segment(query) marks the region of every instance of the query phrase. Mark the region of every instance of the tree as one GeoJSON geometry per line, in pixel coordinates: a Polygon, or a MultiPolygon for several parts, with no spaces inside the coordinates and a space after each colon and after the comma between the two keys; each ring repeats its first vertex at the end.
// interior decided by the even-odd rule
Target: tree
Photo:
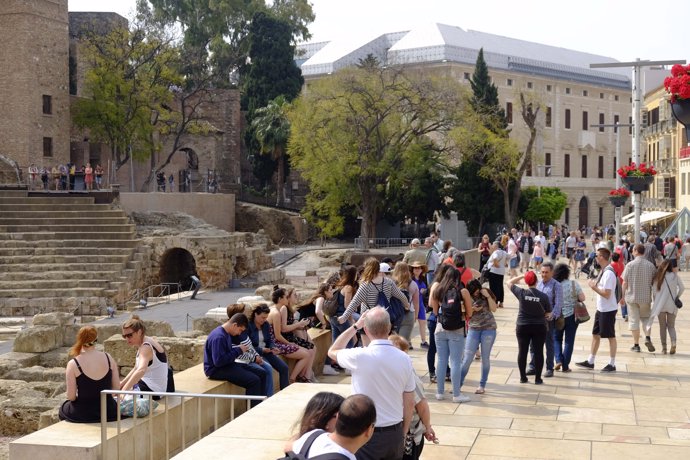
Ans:
{"type": "Polygon", "coordinates": [[[365,58],[361,58],[358,60],[357,67],[359,68],[371,70],[378,68],[381,66],[379,61],[373,54],[369,53],[365,58]]]}
{"type": "Polygon", "coordinates": [[[210,74],[214,76],[214,84],[217,88],[234,86],[232,76],[246,65],[249,46],[247,39],[252,18],[256,13],[263,12],[283,21],[289,25],[293,40],[300,38],[305,40],[309,38],[308,25],[315,19],[309,0],[274,0],[269,7],[264,0],[246,0],[242,1],[220,0],[150,0],[154,13],[159,20],[172,27],[179,27],[183,34],[183,48],[201,50],[206,58],[195,63],[202,68],[206,68],[210,74]]]}
{"type": "Polygon", "coordinates": [[[285,166],[286,158],[284,154],[290,134],[290,124],[287,118],[286,114],[288,106],[285,97],[281,95],[272,101],[265,107],[256,110],[254,118],[252,122],[252,128],[256,138],[260,146],[260,153],[270,155],[272,160],[278,165],[278,169],[275,175],[277,199],[276,205],[281,206],[284,204],[283,192],[283,186],[285,179],[285,166]]]}
{"type": "Polygon", "coordinates": [[[488,128],[497,133],[503,132],[507,137],[507,124],[504,110],[501,106],[498,97],[498,88],[491,82],[487,65],[483,55],[483,48],[480,48],[476,62],[474,71],[470,83],[473,95],[472,100],[472,105],[475,111],[482,116],[488,128]]]}
{"type": "Polygon", "coordinates": [[[485,233],[485,225],[491,222],[500,222],[503,217],[502,207],[503,203],[503,196],[496,187],[493,181],[480,175],[480,165],[474,161],[463,161],[460,165],[453,169],[454,180],[451,181],[448,194],[451,201],[448,207],[457,212],[460,217],[466,221],[468,229],[472,231],[476,230],[476,236],[485,233]]]}
{"type": "Polygon", "coordinates": [[[522,190],[522,194],[519,203],[519,214],[524,220],[528,221],[536,228],[538,223],[550,224],[556,222],[560,217],[564,211],[567,205],[567,195],[556,187],[541,187],[540,191],[537,187],[527,187],[522,190]]]}
{"type": "Polygon", "coordinates": [[[451,128],[461,122],[467,104],[461,87],[457,82],[416,74],[407,74],[396,68],[378,69],[349,68],[315,82],[293,104],[293,108],[288,114],[292,128],[288,149],[293,166],[300,170],[310,185],[306,213],[321,229],[323,235],[335,235],[341,232],[344,219],[341,211],[350,205],[361,218],[361,236],[367,240],[375,236],[376,222],[388,206],[386,188],[393,172],[409,169],[410,165],[409,149],[420,139],[428,137],[435,141],[429,146],[438,152],[447,152],[450,146],[445,137],[451,128]]]}

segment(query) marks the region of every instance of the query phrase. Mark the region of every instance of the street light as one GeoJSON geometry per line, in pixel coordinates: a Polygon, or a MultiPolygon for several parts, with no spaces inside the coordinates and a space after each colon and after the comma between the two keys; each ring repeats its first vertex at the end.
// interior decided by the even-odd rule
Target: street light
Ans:
{"type": "MultiPolygon", "coordinates": [[[[640,149],[640,115],[641,103],[640,72],[642,67],[661,66],[679,64],[685,64],[686,60],[674,60],[660,61],[640,60],[639,57],[636,61],[626,62],[620,62],[598,63],[590,64],[590,68],[633,67],[633,105],[632,112],[634,129],[633,127],[632,161],[639,165],[640,149]]],[[[641,211],[640,194],[633,194],[633,199],[635,218],[635,228],[634,234],[635,242],[640,242],[640,217],[641,211]]]]}

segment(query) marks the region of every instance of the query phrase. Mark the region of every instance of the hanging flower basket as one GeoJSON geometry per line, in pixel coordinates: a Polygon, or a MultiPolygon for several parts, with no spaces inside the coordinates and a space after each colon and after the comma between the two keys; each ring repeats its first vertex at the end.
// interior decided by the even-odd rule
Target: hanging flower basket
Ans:
{"type": "Polygon", "coordinates": [[[671,107],[673,115],[679,123],[685,126],[686,141],[690,145],[690,99],[679,99],[671,103],[671,107]]]}
{"type": "Polygon", "coordinates": [[[620,178],[622,181],[631,192],[638,193],[645,192],[649,190],[649,188],[653,181],[654,177],[652,176],[629,176],[620,178]]]}
{"type": "Polygon", "coordinates": [[[676,63],[671,69],[671,76],[665,78],[664,83],[665,90],[670,96],[670,100],[672,112],[677,121],[685,126],[686,136],[687,141],[690,145],[690,65],[684,66],[676,63]]]}
{"type": "Polygon", "coordinates": [[[627,197],[617,196],[609,196],[609,199],[611,203],[614,207],[620,207],[624,206],[627,200],[627,197]]]}

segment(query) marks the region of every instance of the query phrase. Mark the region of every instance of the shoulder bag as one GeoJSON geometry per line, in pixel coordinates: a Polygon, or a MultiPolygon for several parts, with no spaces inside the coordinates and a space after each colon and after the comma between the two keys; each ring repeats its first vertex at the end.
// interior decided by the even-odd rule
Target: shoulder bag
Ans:
{"type": "Polygon", "coordinates": [[[671,296],[674,301],[675,306],[679,309],[683,307],[683,304],[679,297],[673,294],[667,281],[666,276],[664,276],[664,280],[671,296]]]}
{"type": "Polygon", "coordinates": [[[578,300],[577,295],[577,291],[574,280],[571,280],[571,287],[575,301],[574,312],[575,320],[577,324],[586,322],[590,320],[590,316],[588,312],[587,308],[584,302],[578,300]]]}

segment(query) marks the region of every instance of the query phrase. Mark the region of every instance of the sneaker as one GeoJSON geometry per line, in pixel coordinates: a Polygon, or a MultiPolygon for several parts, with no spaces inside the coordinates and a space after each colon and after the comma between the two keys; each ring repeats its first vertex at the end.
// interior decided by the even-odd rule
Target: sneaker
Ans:
{"type": "Polygon", "coordinates": [[[470,402],[471,400],[472,399],[468,396],[460,394],[459,396],[453,396],[452,401],[455,403],[461,403],[470,402]]]}
{"type": "Polygon", "coordinates": [[[554,376],[554,371],[552,370],[547,370],[544,375],[545,378],[549,378],[554,376]]]}
{"type": "Polygon", "coordinates": [[[568,373],[573,371],[570,368],[564,367],[563,366],[562,371],[564,373],[568,373]]]}
{"type": "Polygon", "coordinates": [[[531,368],[527,370],[526,375],[529,376],[535,375],[536,372],[535,369],[531,368]]]}
{"type": "Polygon", "coordinates": [[[339,375],[339,372],[331,366],[329,365],[325,365],[322,372],[323,375],[328,375],[332,376],[339,375]]]}
{"type": "Polygon", "coordinates": [[[526,378],[521,378],[520,381],[521,384],[528,383],[528,379],[525,377],[526,378]]]}
{"type": "Polygon", "coordinates": [[[331,366],[331,367],[337,371],[344,371],[345,369],[336,363],[332,363],[331,366]]]}
{"type": "Polygon", "coordinates": [[[587,360],[584,360],[586,361],[574,363],[578,366],[589,369],[593,369],[594,368],[594,364],[589,363],[587,360]]]}
{"type": "Polygon", "coordinates": [[[435,383],[437,382],[437,378],[434,372],[429,374],[430,383],[435,383]]]}
{"type": "Polygon", "coordinates": [[[435,398],[438,400],[444,400],[444,394],[440,393],[442,394],[437,393],[436,395],[435,393],[435,398]]]}
{"type": "Polygon", "coordinates": [[[535,379],[535,383],[536,385],[540,385],[543,384],[543,380],[541,379],[535,379]]]}
{"type": "Polygon", "coordinates": [[[562,364],[560,363],[556,363],[554,367],[554,370],[561,370],[562,366],[562,364]]]}
{"type": "Polygon", "coordinates": [[[616,367],[614,365],[608,364],[600,371],[603,372],[614,372],[616,371],[616,367]]]}
{"type": "Polygon", "coordinates": [[[669,353],[672,355],[676,353],[676,345],[672,345],[670,349],[669,353]]]}
{"type": "Polygon", "coordinates": [[[426,342],[422,342],[420,345],[420,347],[424,349],[428,349],[429,348],[429,344],[426,342]]]}
{"type": "Polygon", "coordinates": [[[667,354],[667,349],[664,345],[662,348],[662,354],[665,354],[663,355],[667,354]]]}
{"type": "Polygon", "coordinates": [[[645,340],[645,345],[650,353],[655,351],[655,348],[651,341],[652,340],[645,340]]]}
{"type": "Polygon", "coordinates": [[[641,352],[641,348],[640,348],[639,344],[634,344],[630,349],[630,351],[637,352],[641,352]]]}
{"type": "Polygon", "coordinates": [[[626,314],[624,317],[624,321],[627,322],[628,322],[628,317],[626,314]]]}

